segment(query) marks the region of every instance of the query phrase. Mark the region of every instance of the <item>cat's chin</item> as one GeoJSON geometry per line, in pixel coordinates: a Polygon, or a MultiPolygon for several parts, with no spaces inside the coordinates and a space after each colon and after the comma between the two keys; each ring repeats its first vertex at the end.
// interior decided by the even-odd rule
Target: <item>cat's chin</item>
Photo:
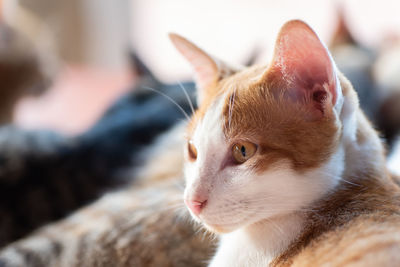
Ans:
{"type": "Polygon", "coordinates": [[[217,224],[213,224],[207,223],[203,220],[196,216],[192,214],[191,214],[194,221],[202,225],[208,231],[212,233],[218,234],[222,234],[231,232],[234,231],[227,228],[217,224]]]}
{"type": "Polygon", "coordinates": [[[212,233],[219,234],[225,234],[233,232],[250,224],[252,223],[247,221],[242,221],[239,223],[220,223],[213,221],[209,220],[208,221],[206,217],[202,216],[203,215],[198,216],[192,214],[191,213],[193,220],[200,224],[210,232],[212,233]]]}
{"type": "Polygon", "coordinates": [[[223,224],[213,223],[207,222],[207,221],[204,217],[195,215],[189,210],[190,213],[193,220],[202,225],[210,232],[217,234],[224,234],[232,232],[242,227],[238,224],[223,224]]]}
{"type": "Polygon", "coordinates": [[[225,225],[211,224],[202,222],[203,226],[209,231],[216,234],[225,234],[230,233],[240,228],[240,226],[238,225],[225,225]]]}

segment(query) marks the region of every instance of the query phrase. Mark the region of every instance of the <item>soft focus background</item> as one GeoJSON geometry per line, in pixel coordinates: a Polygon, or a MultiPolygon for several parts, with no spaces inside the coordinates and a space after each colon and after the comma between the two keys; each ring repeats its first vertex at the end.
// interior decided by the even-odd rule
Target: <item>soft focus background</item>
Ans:
{"type": "MultiPolygon", "coordinates": [[[[400,38],[400,2],[396,0],[383,0],[379,1],[365,0],[327,1],[314,0],[296,1],[249,0],[245,1],[211,0],[196,1],[180,0],[31,0],[0,0],[1,11],[0,22],[6,23],[23,36],[31,49],[39,55],[41,70],[50,82],[47,90],[39,96],[23,96],[14,107],[13,122],[17,125],[27,129],[49,128],[70,136],[85,132],[117,98],[129,90],[138,78],[129,58],[130,53],[137,54],[156,76],[164,82],[174,82],[190,79],[191,75],[189,67],[173,48],[167,37],[167,32],[175,32],[187,37],[211,53],[231,62],[244,63],[257,51],[257,63],[267,63],[271,53],[275,36],[280,27],[285,21],[295,18],[303,19],[311,25],[326,43],[330,43],[338,26],[340,16],[344,17],[351,34],[359,44],[378,53],[383,50],[391,48],[400,38]]],[[[399,61],[380,64],[393,66],[391,70],[375,70],[385,72],[379,76],[387,82],[397,79],[400,75],[399,61]]],[[[392,167],[400,167],[400,158],[391,162],[392,167]]],[[[389,56],[390,60],[396,56],[389,56]]]]}

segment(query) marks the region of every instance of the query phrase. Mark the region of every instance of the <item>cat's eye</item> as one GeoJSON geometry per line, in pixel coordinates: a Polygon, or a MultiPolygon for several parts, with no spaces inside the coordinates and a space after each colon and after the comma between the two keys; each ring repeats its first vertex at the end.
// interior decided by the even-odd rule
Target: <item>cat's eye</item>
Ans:
{"type": "Polygon", "coordinates": [[[256,153],[257,147],[256,145],[250,142],[248,142],[244,141],[244,142],[237,143],[233,145],[232,150],[232,155],[234,159],[237,163],[243,163],[253,156],[256,153]]]}
{"type": "Polygon", "coordinates": [[[197,158],[197,150],[195,146],[194,145],[192,140],[191,139],[188,143],[188,152],[189,158],[191,161],[195,161],[197,158]]]}

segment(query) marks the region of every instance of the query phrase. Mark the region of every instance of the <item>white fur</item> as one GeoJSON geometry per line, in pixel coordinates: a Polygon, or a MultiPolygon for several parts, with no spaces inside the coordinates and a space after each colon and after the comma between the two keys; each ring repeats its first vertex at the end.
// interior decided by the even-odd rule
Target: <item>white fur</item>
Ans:
{"type": "Polygon", "coordinates": [[[289,215],[274,219],[273,221],[267,221],[244,228],[222,236],[218,250],[211,262],[209,266],[213,267],[236,266],[247,266],[252,267],[263,266],[267,266],[280,251],[284,250],[292,240],[296,237],[296,233],[301,232],[303,219],[300,215],[289,215]]]}
{"type": "Polygon", "coordinates": [[[186,188],[184,196],[187,199],[196,192],[200,191],[210,191],[210,190],[214,183],[219,183],[219,179],[214,179],[213,175],[217,174],[218,165],[222,160],[224,153],[220,153],[221,145],[224,141],[224,138],[222,130],[222,124],[219,116],[215,116],[215,114],[221,114],[223,105],[222,97],[213,104],[205,115],[202,121],[196,127],[192,140],[193,143],[197,149],[198,153],[198,158],[194,163],[185,165],[184,171],[186,179],[186,188]]]}

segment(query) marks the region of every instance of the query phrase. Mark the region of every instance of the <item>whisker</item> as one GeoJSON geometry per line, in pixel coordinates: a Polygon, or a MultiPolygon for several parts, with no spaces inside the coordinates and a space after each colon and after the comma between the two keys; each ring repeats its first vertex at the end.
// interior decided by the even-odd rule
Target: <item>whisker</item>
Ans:
{"type": "Polygon", "coordinates": [[[194,112],[194,107],[192,102],[188,94],[186,89],[184,87],[181,82],[177,81],[177,82],[183,91],[188,102],[192,111],[192,114],[194,114],[195,110],[194,112]]]}
{"type": "Polygon", "coordinates": [[[174,100],[169,96],[153,88],[149,87],[143,86],[144,89],[147,89],[157,93],[165,97],[166,98],[179,108],[179,109],[188,120],[190,120],[190,117],[182,107],[174,100]]]}
{"type": "Polygon", "coordinates": [[[233,109],[232,105],[233,93],[230,97],[229,101],[229,105],[228,118],[228,128],[231,129],[231,125],[232,109],[233,109]]]}
{"type": "Polygon", "coordinates": [[[346,179],[341,178],[339,179],[347,183],[355,186],[359,186],[359,187],[362,185],[354,183],[346,180],[346,179]]]}

